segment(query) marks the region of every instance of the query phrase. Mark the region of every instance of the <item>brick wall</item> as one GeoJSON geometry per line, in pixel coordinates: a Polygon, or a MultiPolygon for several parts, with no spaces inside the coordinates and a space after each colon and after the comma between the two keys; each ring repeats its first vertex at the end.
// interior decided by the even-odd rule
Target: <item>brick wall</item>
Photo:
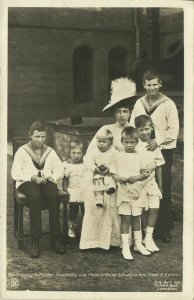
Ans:
{"type": "MultiPolygon", "coordinates": [[[[43,120],[52,120],[81,115],[95,117],[102,116],[102,110],[109,98],[108,90],[109,84],[108,56],[111,49],[117,46],[122,47],[127,52],[127,73],[129,73],[135,61],[135,46],[134,9],[130,8],[95,8],[91,9],[49,8],[9,8],[9,12],[8,19],[9,23],[8,38],[8,119],[9,137],[20,135],[25,135],[31,122],[38,119],[43,120]],[[90,47],[93,51],[92,79],[93,85],[93,98],[91,103],[84,104],[75,104],[73,101],[73,53],[76,48],[83,45],[90,47]]],[[[170,23],[169,29],[171,33],[176,29],[178,32],[182,30],[182,21],[181,17],[179,27],[173,25],[172,18],[165,18],[161,17],[161,24],[166,24],[167,19],[170,23]]],[[[167,26],[161,31],[163,40],[165,34],[169,35],[167,26]]],[[[145,29],[145,14],[141,21],[141,30],[145,29]]]]}
{"type": "Polygon", "coordinates": [[[9,121],[9,132],[11,136],[18,135],[24,128],[24,132],[31,122],[36,119],[45,120],[58,119],[77,115],[96,116],[101,115],[101,109],[108,100],[108,81],[109,77],[108,68],[108,55],[110,50],[117,46],[123,47],[127,53],[128,69],[134,59],[134,32],[129,30],[132,26],[132,11],[119,9],[117,13],[121,17],[118,24],[118,15],[105,9],[103,13],[72,10],[54,9],[19,9],[13,8],[9,11],[8,64],[9,71],[8,84],[8,93],[9,109],[8,113],[9,121]],[[73,104],[73,53],[76,48],[85,44],[93,50],[92,81],[93,79],[93,98],[91,104],[73,104]],[[79,17],[79,24],[77,21],[79,17]]]}

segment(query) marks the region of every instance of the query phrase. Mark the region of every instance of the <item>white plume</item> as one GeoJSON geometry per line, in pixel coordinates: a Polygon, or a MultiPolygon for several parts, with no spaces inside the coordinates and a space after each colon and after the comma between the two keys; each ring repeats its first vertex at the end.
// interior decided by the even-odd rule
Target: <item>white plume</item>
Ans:
{"type": "Polygon", "coordinates": [[[121,77],[121,78],[116,79],[111,82],[111,103],[116,103],[118,100],[128,98],[136,95],[136,85],[134,81],[125,77],[121,77]]]}

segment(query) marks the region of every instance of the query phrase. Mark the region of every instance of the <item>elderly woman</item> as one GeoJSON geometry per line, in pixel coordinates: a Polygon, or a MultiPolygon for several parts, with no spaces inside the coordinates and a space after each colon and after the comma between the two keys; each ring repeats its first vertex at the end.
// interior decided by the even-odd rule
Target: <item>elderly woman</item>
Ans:
{"type": "Polygon", "coordinates": [[[42,231],[41,210],[45,205],[49,210],[49,224],[51,237],[50,242],[51,246],[56,253],[63,254],[65,251],[61,238],[59,219],[59,206],[57,185],[55,183],[57,179],[63,175],[63,170],[61,162],[55,151],[51,148],[45,145],[46,136],[46,132],[45,128],[41,122],[37,121],[31,125],[29,133],[31,140],[30,142],[20,147],[15,155],[11,173],[13,178],[16,182],[16,188],[26,196],[29,202],[30,226],[31,242],[30,257],[35,258],[39,257],[40,252],[39,243],[39,239],[41,236],[42,231]]]}
{"type": "MultiPolygon", "coordinates": [[[[120,224],[117,210],[116,197],[115,193],[111,194],[104,193],[104,207],[100,208],[96,206],[95,197],[94,192],[88,189],[85,193],[84,200],[85,198],[85,214],[83,220],[80,244],[80,249],[97,248],[109,249],[112,246],[120,246],[121,244],[120,224]]],[[[121,143],[121,133],[124,127],[129,126],[128,122],[135,100],[136,87],[134,82],[126,78],[120,78],[112,82],[111,89],[112,87],[111,99],[108,105],[106,105],[103,111],[109,110],[115,115],[115,124],[106,125],[101,128],[107,129],[113,134],[113,147],[119,151],[123,151],[124,149],[121,143]]],[[[97,133],[91,142],[87,150],[86,157],[95,150],[96,144],[96,138],[97,133]]]]}

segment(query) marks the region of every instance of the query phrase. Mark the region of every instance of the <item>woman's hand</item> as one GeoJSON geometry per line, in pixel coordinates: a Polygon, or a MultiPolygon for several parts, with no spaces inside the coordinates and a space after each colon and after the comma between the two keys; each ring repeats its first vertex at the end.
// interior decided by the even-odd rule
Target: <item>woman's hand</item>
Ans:
{"type": "Polygon", "coordinates": [[[117,181],[122,184],[128,183],[126,182],[128,181],[127,178],[123,177],[119,177],[118,175],[117,181]]]}
{"type": "Polygon", "coordinates": [[[44,178],[36,176],[35,174],[33,177],[32,175],[31,181],[38,185],[43,185],[47,182],[46,181],[44,178]]]}

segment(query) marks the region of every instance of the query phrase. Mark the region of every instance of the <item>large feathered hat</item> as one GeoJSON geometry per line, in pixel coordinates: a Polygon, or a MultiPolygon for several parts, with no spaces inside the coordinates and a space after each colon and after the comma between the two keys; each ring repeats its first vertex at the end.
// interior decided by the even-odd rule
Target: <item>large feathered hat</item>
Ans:
{"type": "Polygon", "coordinates": [[[115,108],[118,106],[123,106],[121,105],[127,106],[125,105],[130,106],[131,104],[131,100],[133,99],[134,101],[134,97],[136,94],[136,86],[135,82],[130,79],[125,77],[121,77],[121,78],[116,79],[111,82],[111,93],[110,91],[111,97],[109,101],[109,104],[104,107],[103,111],[107,110],[111,108],[115,108]]]}

